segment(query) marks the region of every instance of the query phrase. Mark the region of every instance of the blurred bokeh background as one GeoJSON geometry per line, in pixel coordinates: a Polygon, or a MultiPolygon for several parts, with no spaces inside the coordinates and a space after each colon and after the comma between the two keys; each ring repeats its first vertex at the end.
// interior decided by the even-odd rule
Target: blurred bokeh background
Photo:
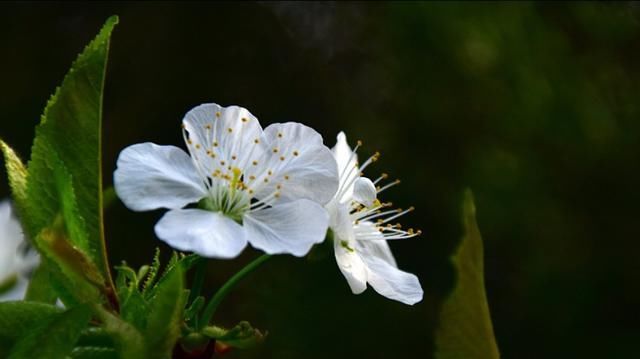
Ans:
{"type": "MultiPolygon", "coordinates": [[[[497,339],[504,358],[628,358],[640,356],[640,234],[638,229],[640,166],[640,4],[636,3],[272,3],[4,3],[0,7],[0,135],[27,159],[36,124],[47,100],[75,58],[109,15],[118,14],[121,21],[113,36],[106,88],[104,128],[104,181],[110,183],[118,152],[129,144],[148,141],[183,146],[179,122],[186,111],[202,102],[247,106],[265,124],[293,120],[315,127],[332,147],[338,130],[365,142],[360,154],[382,152],[382,159],[366,171],[372,178],[385,171],[404,180],[401,185],[385,193],[384,199],[418,209],[403,221],[424,231],[423,237],[391,244],[401,268],[419,275],[425,290],[425,300],[412,308],[390,301],[370,290],[359,296],[352,295],[329,250],[317,248],[309,258],[277,257],[249,278],[223,304],[216,320],[227,326],[244,319],[270,332],[267,342],[256,350],[230,353],[229,358],[432,358],[434,328],[440,303],[455,281],[447,259],[460,237],[459,205],[463,188],[469,185],[476,195],[479,225],[485,240],[486,284],[497,339]]],[[[108,248],[113,265],[123,260],[136,266],[150,261],[155,245],[170,253],[153,235],[153,225],[163,212],[133,213],[118,202],[107,213],[108,248]]],[[[258,253],[250,250],[236,261],[211,261],[207,286],[210,292],[258,253]]],[[[0,176],[0,198],[9,195],[5,175],[0,176]]]]}

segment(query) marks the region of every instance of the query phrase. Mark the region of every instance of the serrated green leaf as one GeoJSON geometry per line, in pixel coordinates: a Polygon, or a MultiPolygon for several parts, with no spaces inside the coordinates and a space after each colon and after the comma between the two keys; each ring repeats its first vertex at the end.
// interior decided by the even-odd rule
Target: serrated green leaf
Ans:
{"type": "Polygon", "coordinates": [[[29,166],[28,199],[28,211],[33,220],[28,222],[31,233],[36,234],[51,224],[58,214],[62,213],[73,245],[85,252],[107,280],[111,281],[107,262],[103,237],[102,204],[101,147],[101,123],[103,90],[110,35],[117,21],[117,17],[111,17],[106,23],[100,32],[78,57],[65,77],[61,85],[49,101],[42,117],[41,123],[37,128],[29,166]],[[67,205],[70,197],[75,197],[76,208],[67,205]],[[68,186],[61,186],[61,182],[68,181],[68,186]]]}
{"type": "Polygon", "coordinates": [[[181,325],[183,321],[183,314],[186,298],[184,287],[184,275],[181,266],[174,266],[162,279],[155,289],[154,295],[149,301],[149,309],[146,329],[143,333],[150,349],[149,358],[156,358],[161,359],[170,358],[174,346],[180,334],[181,325]]]}
{"type": "Polygon", "coordinates": [[[484,278],[483,249],[481,236],[476,222],[475,207],[471,190],[466,190],[462,210],[462,220],[464,228],[464,235],[452,259],[456,274],[456,285],[444,303],[441,310],[439,326],[436,333],[436,359],[499,359],[499,353],[495,339],[485,291],[484,278]]]}
{"type": "Polygon", "coordinates": [[[54,358],[64,358],[71,353],[80,335],[83,328],[85,328],[91,316],[91,312],[90,307],[80,306],[54,316],[51,320],[46,321],[23,337],[14,346],[8,358],[13,359],[54,358]]]}
{"type": "Polygon", "coordinates": [[[13,150],[12,148],[7,145],[4,141],[0,140],[0,148],[4,155],[5,165],[12,194],[13,201],[19,214],[23,214],[27,201],[27,178],[28,174],[27,169],[21,160],[13,150]]]}

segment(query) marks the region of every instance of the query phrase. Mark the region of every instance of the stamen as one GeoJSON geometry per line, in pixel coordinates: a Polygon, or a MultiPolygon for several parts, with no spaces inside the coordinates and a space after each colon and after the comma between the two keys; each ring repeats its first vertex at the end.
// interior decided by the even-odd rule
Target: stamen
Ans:
{"type": "Polygon", "coordinates": [[[389,188],[399,184],[402,182],[398,179],[380,188],[376,188],[378,194],[389,188]]]}

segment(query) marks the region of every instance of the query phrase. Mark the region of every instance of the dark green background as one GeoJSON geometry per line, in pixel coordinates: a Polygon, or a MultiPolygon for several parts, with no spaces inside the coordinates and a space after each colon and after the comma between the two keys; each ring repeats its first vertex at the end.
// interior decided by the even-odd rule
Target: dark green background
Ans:
{"type": "MultiPolygon", "coordinates": [[[[222,306],[218,321],[228,326],[243,318],[270,332],[266,344],[256,350],[231,353],[228,358],[431,358],[438,305],[455,280],[447,260],[461,233],[458,210],[463,187],[471,186],[476,196],[480,228],[485,239],[487,289],[498,343],[505,358],[630,358],[639,355],[640,234],[638,229],[640,165],[640,4],[632,3],[546,3],[307,3],[181,4],[175,3],[67,4],[29,3],[0,4],[0,136],[27,158],[35,126],[46,101],[78,53],[110,14],[119,14],[121,23],[114,33],[106,88],[104,132],[104,172],[108,184],[119,151],[128,145],[146,141],[183,146],[179,123],[185,111],[202,102],[247,106],[264,124],[297,120],[318,129],[331,147],[338,130],[365,141],[361,154],[382,151],[382,159],[366,173],[372,177],[387,171],[404,182],[383,197],[401,206],[415,205],[418,210],[404,219],[405,224],[422,228],[423,237],[391,244],[401,267],[420,276],[426,299],[414,308],[391,302],[369,290],[361,296],[352,295],[329,250],[319,248],[307,259],[276,257],[244,283],[222,306]]],[[[163,211],[136,214],[117,204],[107,214],[108,247],[113,264],[125,259],[135,265],[149,261],[157,244],[152,227],[163,211]]],[[[209,292],[258,253],[249,250],[236,261],[211,261],[208,286],[209,292]]],[[[1,176],[0,196],[8,195],[5,176],[1,176]]]]}

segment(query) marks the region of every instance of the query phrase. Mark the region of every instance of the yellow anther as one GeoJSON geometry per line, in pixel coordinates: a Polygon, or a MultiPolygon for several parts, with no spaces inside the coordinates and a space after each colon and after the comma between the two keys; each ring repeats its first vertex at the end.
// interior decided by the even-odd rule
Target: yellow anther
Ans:
{"type": "Polygon", "coordinates": [[[388,174],[386,173],[382,173],[381,176],[382,179],[386,179],[388,176],[388,174]]]}
{"type": "Polygon", "coordinates": [[[183,122],[181,125],[182,130],[183,129],[187,128],[186,127],[186,126],[183,122]]]}
{"type": "Polygon", "coordinates": [[[240,120],[243,122],[247,122],[249,120],[245,117],[244,117],[240,120]]]}
{"type": "Polygon", "coordinates": [[[207,124],[206,126],[205,124],[205,128],[208,130],[209,130],[213,127],[209,124],[207,124]]]}
{"type": "Polygon", "coordinates": [[[285,157],[284,156],[280,156],[280,160],[283,161],[285,160],[285,157]]]}
{"type": "Polygon", "coordinates": [[[300,155],[299,154],[299,152],[297,151],[293,151],[293,155],[296,156],[300,155]]]}
{"type": "Polygon", "coordinates": [[[189,145],[193,144],[193,141],[190,139],[188,139],[187,142],[189,145]]]}
{"type": "Polygon", "coordinates": [[[221,111],[220,113],[219,111],[215,113],[215,115],[218,119],[221,115],[221,111]]]}
{"type": "Polygon", "coordinates": [[[263,182],[264,180],[264,183],[268,183],[269,179],[268,181],[268,178],[264,178],[263,182]]]}
{"type": "Polygon", "coordinates": [[[216,154],[212,152],[210,155],[211,158],[216,158],[216,154]]]}
{"type": "Polygon", "coordinates": [[[200,149],[201,147],[201,145],[200,144],[196,144],[195,147],[196,149],[200,149]]]}
{"type": "Polygon", "coordinates": [[[261,141],[260,140],[256,138],[254,141],[255,144],[257,144],[261,141]]]}
{"type": "Polygon", "coordinates": [[[278,148],[273,148],[273,153],[277,153],[279,151],[278,148]]]}
{"type": "Polygon", "coordinates": [[[379,199],[376,198],[373,203],[373,206],[376,207],[382,206],[381,201],[380,203],[379,199]]]}
{"type": "Polygon", "coordinates": [[[408,208],[408,211],[412,211],[416,209],[414,208],[416,207],[412,206],[408,208]]]}
{"type": "Polygon", "coordinates": [[[281,196],[279,192],[276,192],[275,194],[275,198],[280,198],[280,196],[281,196]]]}
{"type": "Polygon", "coordinates": [[[253,175],[252,175],[248,177],[250,178],[249,179],[253,181],[254,180],[257,178],[253,175]]]}
{"type": "Polygon", "coordinates": [[[282,187],[283,186],[279,184],[276,186],[277,190],[280,190],[282,187]]]}
{"type": "Polygon", "coordinates": [[[283,136],[283,134],[282,133],[278,133],[277,136],[278,138],[282,138],[283,136]]]}
{"type": "Polygon", "coordinates": [[[230,134],[231,132],[232,134],[233,130],[232,128],[228,128],[227,130],[230,134]]]}
{"type": "Polygon", "coordinates": [[[291,178],[287,175],[285,175],[284,178],[285,180],[289,180],[291,178]]]}
{"type": "Polygon", "coordinates": [[[268,172],[269,177],[270,176],[274,173],[270,170],[268,172]]]}
{"type": "Polygon", "coordinates": [[[249,188],[248,192],[251,196],[252,195],[254,194],[254,190],[250,189],[249,188]]]}
{"type": "Polygon", "coordinates": [[[361,140],[357,140],[357,146],[362,146],[363,142],[361,140]]]}
{"type": "Polygon", "coordinates": [[[218,142],[216,141],[213,142],[213,147],[217,147],[218,146],[218,142]]]}
{"type": "Polygon", "coordinates": [[[226,164],[227,163],[223,160],[224,161],[220,161],[220,165],[222,166],[225,166],[226,164]]]}
{"type": "Polygon", "coordinates": [[[234,155],[233,154],[231,158],[233,159],[231,160],[235,160],[238,158],[234,155]]]}
{"type": "Polygon", "coordinates": [[[252,160],[252,164],[255,166],[259,165],[258,164],[258,162],[254,160],[253,162],[252,160]]]}

